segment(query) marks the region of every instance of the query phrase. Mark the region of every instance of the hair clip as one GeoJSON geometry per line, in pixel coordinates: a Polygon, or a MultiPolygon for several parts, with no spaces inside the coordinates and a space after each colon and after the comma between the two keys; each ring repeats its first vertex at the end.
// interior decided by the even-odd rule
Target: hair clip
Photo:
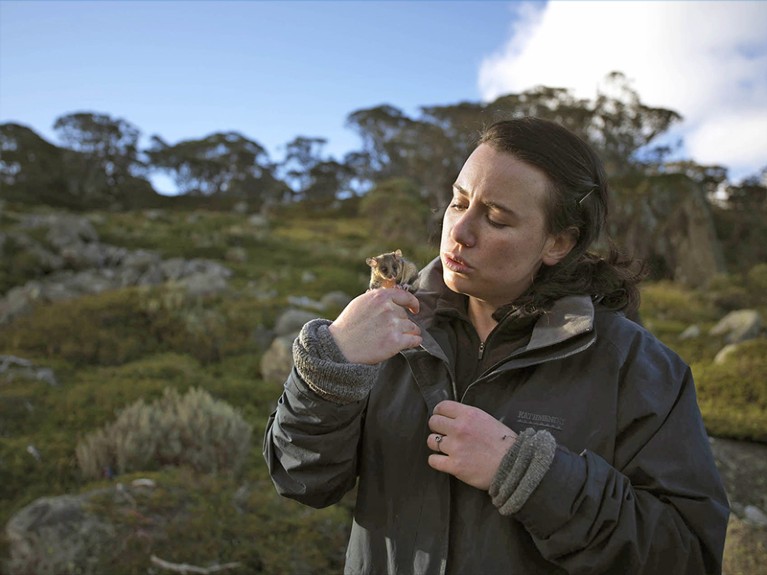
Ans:
{"type": "Polygon", "coordinates": [[[583,202],[597,189],[595,188],[593,188],[588,192],[577,202],[579,206],[582,206],[583,202]]]}

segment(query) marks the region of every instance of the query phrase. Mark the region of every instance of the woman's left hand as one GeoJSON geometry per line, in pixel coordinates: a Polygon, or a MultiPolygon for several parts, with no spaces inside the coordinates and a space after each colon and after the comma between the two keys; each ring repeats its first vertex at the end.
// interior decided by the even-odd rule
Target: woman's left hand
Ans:
{"type": "Polygon", "coordinates": [[[429,434],[427,441],[428,447],[437,453],[430,455],[428,461],[429,465],[436,470],[451,474],[466,483],[482,490],[488,490],[502,459],[517,437],[514,431],[481,409],[453,401],[445,400],[438,404],[429,420],[429,427],[433,433],[429,434]]]}

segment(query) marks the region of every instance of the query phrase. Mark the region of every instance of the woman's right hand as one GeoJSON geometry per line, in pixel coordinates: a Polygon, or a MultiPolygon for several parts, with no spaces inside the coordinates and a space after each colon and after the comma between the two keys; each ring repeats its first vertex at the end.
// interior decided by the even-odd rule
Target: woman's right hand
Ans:
{"type": "Polygon", "coordinates": [[[415,296],[406,290],[393,288],[394,289],[376,289],[368,291],[351,301],[338,317],[328,328],[343,355],[351,363],[356,363],[373,365],[390,358],[405,349],[419,346],[422,341],[420,328],[408,317],[407,311],[417,315],[419,308],[419,302],[415,296]]]}

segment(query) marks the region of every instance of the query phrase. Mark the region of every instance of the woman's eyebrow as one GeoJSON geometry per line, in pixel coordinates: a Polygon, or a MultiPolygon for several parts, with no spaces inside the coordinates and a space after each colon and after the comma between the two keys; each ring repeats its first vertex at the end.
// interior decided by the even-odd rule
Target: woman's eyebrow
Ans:
{"type": "MultiPolygon", "coordinates": [[[[483,205],[488,209],[496,210],[508,214],[513,215],[516,213],[515,210],[494,201],[482,201],[482,205],[483,205]]],[[[472,197],[470,193],[459,185],[457,184],[453,184],[453,190],[459,195],[469,198],[472,197]]]]}
{"type": "Polygon", "coordinates": [[[466,190],[456,183],[455,182],[452,186],[453,190],[460,195],[467,197],[470,195],[466,190]]]}

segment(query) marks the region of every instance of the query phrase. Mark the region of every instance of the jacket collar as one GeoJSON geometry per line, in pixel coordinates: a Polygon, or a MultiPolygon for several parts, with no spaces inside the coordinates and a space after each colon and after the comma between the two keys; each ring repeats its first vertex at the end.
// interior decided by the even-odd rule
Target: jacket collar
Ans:
{"type": "MultiPolygon", "coordinates": [[[[513,354],[515,357],[559,346],[584,334],[593,333],[595,310],[591,297],[587,295],[570,295],[557,300],[553,306],[541,315],[535,323],[528,344],[513,354]]],[[[446,358],[445,353],[434,338],[429,332],[438,316],[445,314],[465,316],[465,297],[446,288],[442,276],[442,267],[440,258],[436,258],[420,272],[416,293],[421,305],[419,313],[413,318],[422,329],[424,338],[422,347],[427,351],[439,357],[446,358]]]]}

